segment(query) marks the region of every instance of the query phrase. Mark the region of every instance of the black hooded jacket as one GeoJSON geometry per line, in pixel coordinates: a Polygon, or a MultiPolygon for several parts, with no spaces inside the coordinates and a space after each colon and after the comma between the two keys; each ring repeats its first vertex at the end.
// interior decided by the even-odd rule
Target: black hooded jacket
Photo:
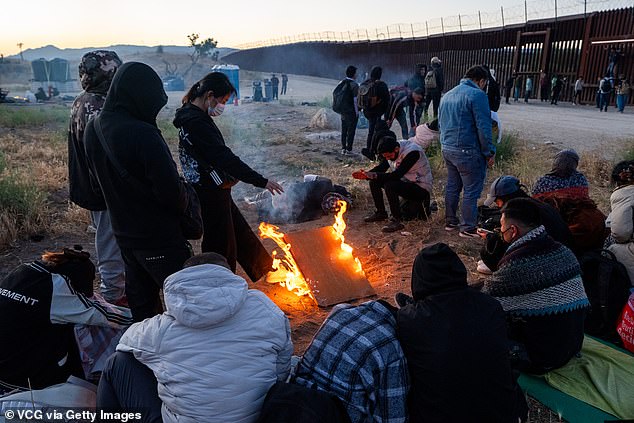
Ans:
{"type": "Polygon", "coordinates": [[[181,232],[179,221],[187,205],[187,195],[170,152],[156,124],[157,114],[167,101],[161,80],[154,70],[142,63],[127,62],[116,72],[102,111],[99,117],[103,133],[107,143],[121,165],[130,174],[130,178],[124,179],[110,161],[96,134],[93,119],[87,125],[84,140],[88,161],[111,215],[113,229],[120,248],[143,249],[147,250],[183,245],[185,240],[181,232]],[[143,192],[128,181],[133,178],[146,188],[143,192]]]}
{"type": "Polygon", "coordinates": [[[421,251],[415,260],[412,276],[412,291],[415,302],[400,309],[398,313],[397,333],[406,356],[410,373],[411,387],[408,399],[409,423],[426,422],[517,422],[518,416],[525,415],[526,405],[511,370],[504,312],[496,300],[467,286],[466,269],[456,254],[446,244],[436,244],[421,251]]]}
{"type": "MultiPolygon", "coordinates": [[[[191,103],[187,103],[177,110],[173,125],[181,130],[180,137],[185,133],[199,155],[210,165],[215,169],[221,170],[241,181],[263,189],[269,181],[252,169],[237,156],[226,145],[222,134],[212,119],[207,113],[191,103]]],[[[179,144],[179,152],[186,177],[190,178],[195,177],[185,170],[193,160],[183,147],[179,144]]],[[[193,183],[199,182],[205,185],[213,184],[208,174],[199,174],[200,180],[189,180],[193,183]]],[[[198,165],[192,171],[198,174],[198,165]]]]}

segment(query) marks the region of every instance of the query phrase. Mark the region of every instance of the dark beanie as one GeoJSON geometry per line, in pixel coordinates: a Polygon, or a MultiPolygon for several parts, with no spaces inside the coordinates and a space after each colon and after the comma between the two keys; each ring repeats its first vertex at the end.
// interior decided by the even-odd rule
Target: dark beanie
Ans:
{"type": "Polygon", "coordinates": [[[422,249],[415,259],[412,271],[412,276],[411,287],[414,300],[419,300],[431,295],[467,288],[467,272],[465,266],[455,252],[447,245],[443,243],[438,243],[422,249]]]}

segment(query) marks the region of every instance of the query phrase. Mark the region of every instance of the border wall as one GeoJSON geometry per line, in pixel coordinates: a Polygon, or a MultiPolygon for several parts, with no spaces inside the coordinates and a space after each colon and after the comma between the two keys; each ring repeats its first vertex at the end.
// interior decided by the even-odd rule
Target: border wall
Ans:
{"type": "Polygon", "coordinates": [[[585,87],[582,96],[583,102],[594,102],[599,79],[605,75],[608,65],[610,48],[616,49],[620,55],[614,70],[615,78],[622,74],[632,82],[634,75],[634,7],[628,8],[541,20],[489,29],[433,35],[428,37],[359,42],[305,42],[241,50],[223,57],[226,62],[238,65],[243,69],[257,71],[295,74],[338,79],[343,77],[347,66],[352,64],[358,67],[360,78],[375,65],[383,66],[383,79],[390,85],[401,85],[412,74],[417,63],[429,63],[432,57],[437,56],[442,60],[446,79],[445,90],[449,89],[457,84],[467,68],[475,64],[487,64],[496,71],[496,77],[501,86],[512,73],[533,78],[533,97],[539,97],[539,82],[542,71],[549,76],[556,74],[568,79],[560,98],[567,101],[571,98],[575,80],[579,75],[584,77],[585,87]]]}

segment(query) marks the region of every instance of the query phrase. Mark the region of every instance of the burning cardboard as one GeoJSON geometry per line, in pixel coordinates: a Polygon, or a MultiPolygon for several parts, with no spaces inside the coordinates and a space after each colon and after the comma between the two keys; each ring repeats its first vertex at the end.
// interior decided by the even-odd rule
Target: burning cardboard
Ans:
{"type": "Polygon", "coordinates": [[[282,251],[282,257],[274,250],[274,272],[266,279],[270,282],[278,283],[299,295],[308,295],[321,307],[375,295],[375,291],[368,282],[359,260],[353,254],[353,248],[345,242],[344,233],[346,226],[343,216],[348,205],[341,200],[339,211],[335,217],[335,224],[331,226],[286,234],[281,233],[278,227],[264,223],[260,223],[260,237],[272,239],[282,251]]]}

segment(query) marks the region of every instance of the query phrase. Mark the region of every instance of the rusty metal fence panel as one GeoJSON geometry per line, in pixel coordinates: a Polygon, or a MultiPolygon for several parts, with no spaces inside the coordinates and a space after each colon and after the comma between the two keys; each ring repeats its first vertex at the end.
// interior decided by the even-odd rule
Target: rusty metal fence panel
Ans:
{"type": "MultiPolygon", "coordinates": [[[[401,85],[413,73],[417,63],[429,64],[432,57],[437,56],[442,60],[445,74],[445,91],[455,86],[468,68],[476,64],[486,64],[496,71],[497,80],[503,88],[507,78],[514,73],[533,79],[533,98],[539,95],[539,82],[543,71],[549,78],[554,74],[567,78],[561,96],[562,100],[570,100],[576,78],[581,74],[587,83],[582,96],[584,102],[594,101],[598,79],[605,75],[610,47],[619,50],[620,56],[615,76],[622,74],[631,81],[634,74],[634,7],[580,15],[563,17],[510,25],[498,28],[439,34],[421,38],[389,39],[374,41],[311,41],[241,50],[224,57],[225,61],[236,64],[242,68],[257,71],[280,72],[338,79],[342,78],[348,64],[358,66],[360,79],[375,65],[383,66],[383,79],[390,85],[401,85]]],[[[452,28],[453,22],[443,22],[448,28],[452,28]]],[[[388,31],[395,29],[385,27],[386,39],[388,31]]]]}

